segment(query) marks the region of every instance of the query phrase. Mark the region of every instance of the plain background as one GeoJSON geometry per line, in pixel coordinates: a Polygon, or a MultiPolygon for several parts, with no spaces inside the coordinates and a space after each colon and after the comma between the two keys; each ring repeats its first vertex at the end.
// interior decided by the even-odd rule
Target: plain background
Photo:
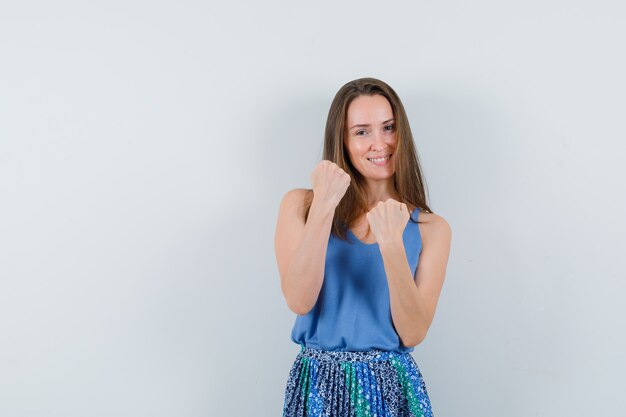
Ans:
{"type": "Polygon", "coordinates": [[[381,78],[396,90],[406,106],[427,181],[432,209],[450,223],[454,236],[446,280],[429,335],[413,352],[424,376],[436,417],[615,416],[624,410],[626,286],[625,109],[625,6],[619,1],[542,1],[286,2],[127,1],[2,1],[0,14],[0,416],[18,416],[280,416],[285,384],[298,348],[289,338],[295,315],[285,306],[272,246],[279,201],[290,188],[308,188],[310,172],[321,157],[323,127],[332,96],[346,81],[366,76],[381,78]]]}

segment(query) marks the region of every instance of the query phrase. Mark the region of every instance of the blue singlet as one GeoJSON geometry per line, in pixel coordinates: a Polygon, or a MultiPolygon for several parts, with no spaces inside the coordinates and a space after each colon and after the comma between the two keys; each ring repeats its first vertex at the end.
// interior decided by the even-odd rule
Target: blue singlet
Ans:
{"type": "MultiPolygon", "coordinates": [[[[324,279],[316,305],[306,314],[297,316],[291,334],[292,341],[301,345],[323,350],[340,351],[361,351],[375,349],[399,352],[411,352],[415,348],[403,346],[392,322],[388,284],[381,254],[377,243],[367,244],[360,241],[349,229],[346,242],[330,233],[326,257],[324,279]]],[[[418,225],[409,220],[403,234],[403,240],[409,265],[414,277],[422,247],[422,240],[418,225]]],[[[416,222],[420,208],[416,208],[411,215],[416,222]]]]}

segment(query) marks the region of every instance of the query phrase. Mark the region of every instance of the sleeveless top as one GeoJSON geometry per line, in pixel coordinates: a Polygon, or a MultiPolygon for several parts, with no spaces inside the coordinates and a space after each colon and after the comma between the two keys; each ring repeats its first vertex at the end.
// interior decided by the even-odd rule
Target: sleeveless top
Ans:
{"type": "MultiPolygon", "coordinates": [[[[347,233],[347,242],[330,233],[326,256],[324,278],[317,301],[313,308],[306,315],[297,315],[291,334],[291,341],[304,346],[323,350],[340,351],[361,351],[373,349],[400,352],[411,352],[415,348],[402,345],[392,321],[389,290],[382,257],[377,243],[368,244],[361,242],[348,228],[347,233]]],[[[409,220],[403,234],[403,238],[407,259],[414,278],[422,246],[422,240],[418,225],[409,220]]],[[[415,208],[410,215],[416,222],[419,215],[419,208],[415,208]]]]}

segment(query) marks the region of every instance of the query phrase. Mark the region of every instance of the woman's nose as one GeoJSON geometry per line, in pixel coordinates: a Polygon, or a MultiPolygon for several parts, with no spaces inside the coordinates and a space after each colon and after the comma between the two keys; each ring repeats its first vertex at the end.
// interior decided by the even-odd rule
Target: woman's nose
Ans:
{"type": "Polygon", "coordinates": [[[372,149],[377,150],[381,150],[385,149],[386,145],[386,141],[384,135],[381,133],[375,133],[373,139],[372,145],[372,149]]]}

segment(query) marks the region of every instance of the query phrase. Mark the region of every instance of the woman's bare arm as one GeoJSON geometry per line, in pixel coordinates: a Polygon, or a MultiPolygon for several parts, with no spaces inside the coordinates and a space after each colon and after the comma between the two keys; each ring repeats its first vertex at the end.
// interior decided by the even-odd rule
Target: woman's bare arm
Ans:
{"type": "Polygon", "coordinates": [[[275,239],[275,252],[281,280],[281,289],[286,300],[288,307],[297,314],[303,315],[310,311],[316,303],[323,281],[327,248],[335,209],[335,204],[321,202],[314,198],[305,225],[304,218],[303,202],[308,190],[304,189],[293,189],[285,194],[281,202],[276,228],[275,239]]]}
{"type": "Polygon", "coordinates": [[[424,232],[422,236],[423,247],[419,257],[418,266],[414,277],[409,266],[403,241],[380,246],[389,287],[392,319],[395,328],[404,346],[413,347],[423,341],[433,320],[445,277],[451,246],[451,227],[444,218],[436,214],[423,214],[422,218],[428,217],[430,220],[422,225],[424,232]]]}

